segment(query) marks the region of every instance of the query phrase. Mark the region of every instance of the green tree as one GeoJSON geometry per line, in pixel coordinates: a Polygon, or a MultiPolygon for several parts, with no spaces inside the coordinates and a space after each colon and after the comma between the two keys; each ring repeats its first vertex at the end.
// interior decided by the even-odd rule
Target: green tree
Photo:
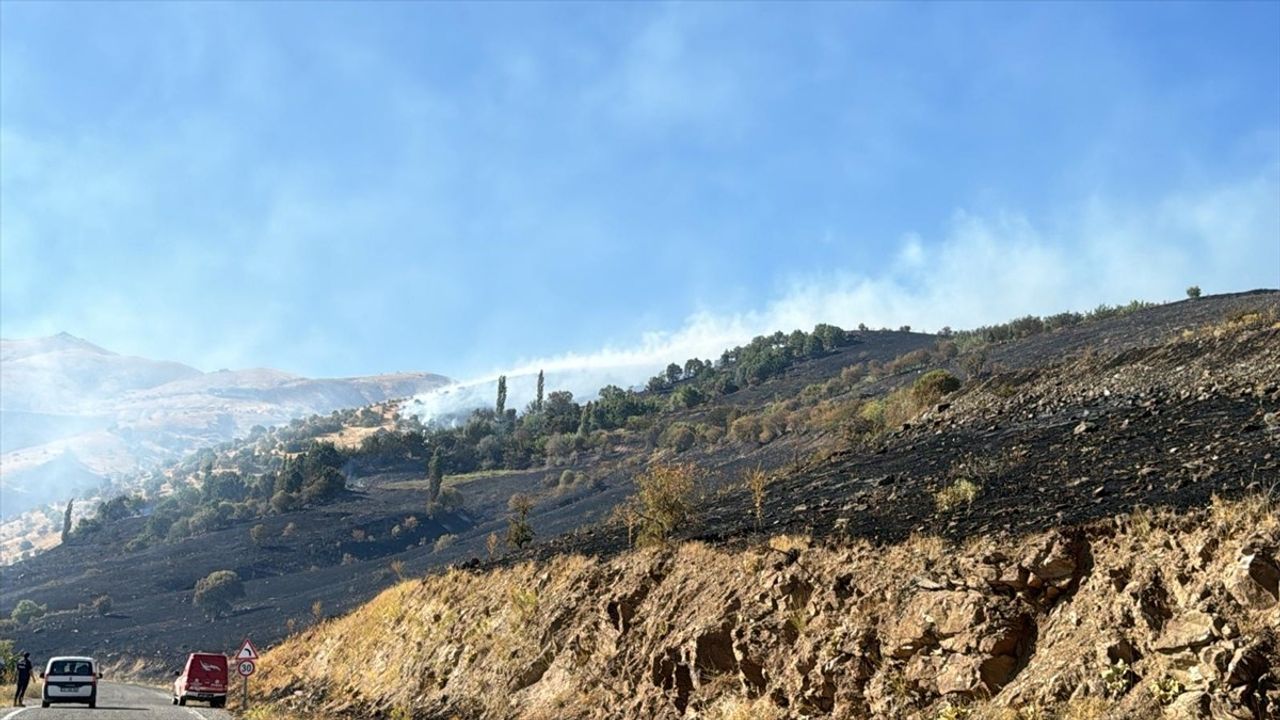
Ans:
{"type": "Polygon", "coordinates": [[[687,360],[684,367],[684,375],[688,378],[694,378],[702,374],[706,366],[703,361],[697,358],[692,358],[687,360]]]}
{"type": "Polygon", "coordinates": [[[501,419],[505,414],[505,409],[507,397],[507,381],[505,375],[500,375],[498,379],[497,388],[497,395],[495,409],[496,415],[501,419]]]}
{"type": "Polygon", "coordinates": [[[541,412],[543,405],[544,397],[545,379],[544,372],[540,370],[537,377],[535,408],[536,412],[541,412]]]}
{"type": "Polygon", "coordinates": [[[61,542],[66,544],[71,534],[72,528],[72,515],[74,503],[74,498],[68,502],[65,510],[63,520],[63,526],[61,534],[61,542]]]}
{"type": "Polygon", "coordinates": [[[29,599],[23,599],[17,603],[10,615],[11,619],[21,625],[24,625],[45,615],[47,611],[47,605],[40,605],[29,599]]]}
{"type": "Polygon", "coordinates": [[[1186,289],[1186,294],[1188,298],[1195,299],[1201,297],[1201,288],[1197,285],[1192,285],[1186,289]]]}
{"type": "Polygon", "coordinates": [[[669,384],[673,384],[679,381],[683,375],[683,370],[680,365],[674,363],[670,363],[665,370],[666,379],[669,384]]]}
{"type": "Polygon", "coordinates": [[[433,506],[438,502],[441,491],[443,474],[441,464],[441,449],[437,447],[433,452],[428,464],[428,505],[433,506]]]}
{"type": "Polygon", "coordinates": [[[506,541],[509,546],[518,549],[523,547],[532,541],[535,535],[528,520],[528,516],[533,507],[533,500],[526,494],[515,494],[509,500],[508,507],[511,513],[508,518],[508,525],[506,541]]]}
{"type": "Polygon", "coordinates": [[[16,669],[16,663],[20,658],[17,654],[14,647],[14,641],[9,639],[0,640],[0,684],[5,684],[13,682],[15,678],[16,669]]]}
{"type": "Polygon", "coordinates": [[[221,570],[213,572],[196,583],[193,599],[193,604],[202,610],[210,620],[217,619],[230,610],[234,601],[244,596],[243,582],[234,571],[221,570]]]}

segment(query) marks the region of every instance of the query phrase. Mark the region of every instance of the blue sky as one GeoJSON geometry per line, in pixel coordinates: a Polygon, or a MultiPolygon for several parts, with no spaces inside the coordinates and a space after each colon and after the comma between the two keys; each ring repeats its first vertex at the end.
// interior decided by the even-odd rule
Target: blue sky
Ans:
{"type": "Polygon", "coordinates": [[[180,360],[202,368],[271,366],[315,376],[418,369],[465,377],[557,357],[563,365],[678,359],[762,332],[818,322],[960,326],[1132,298],[1173,299],[1191,282],[1217,293],[1280,284],[1280,4],[569,4],[0,4],[0,326],[5,338],[69,331],[121,352],[180,360]]]}

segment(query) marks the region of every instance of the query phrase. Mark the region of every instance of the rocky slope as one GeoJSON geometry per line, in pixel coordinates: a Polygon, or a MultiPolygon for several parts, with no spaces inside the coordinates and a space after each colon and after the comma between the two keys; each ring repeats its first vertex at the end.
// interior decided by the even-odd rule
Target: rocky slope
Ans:
{"type": "Polygon", "coordinates": [[[1274,506],[1257,497],[1184,514],[1141,512],[1081,526],[1016,536],[999,533],[958,544],[922,536],[884,547],[864,541],[811,545],[807,538],[780,536],[766,543],[735,551],[696,543],[631,552],[608,560],[571,555],[483,572],[456,571],[395,586],[354,614],[312,629],[269,653],[261,664],[275,711],[304,717],[525,718],[721,718],[1190,717],[1265,718],[1280,710],[1280,604],[1280,523],[1274,506]]]}

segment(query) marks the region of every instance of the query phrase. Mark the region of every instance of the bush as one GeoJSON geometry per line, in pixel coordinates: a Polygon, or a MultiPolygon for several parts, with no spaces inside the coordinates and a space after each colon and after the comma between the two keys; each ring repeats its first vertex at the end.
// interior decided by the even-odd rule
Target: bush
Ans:
{"type": "Polygon", "coordinates": [[[673,465],[656,465],[635,478],[637,492],[631,501],[635,514],[639,519],[639,539],[642,544],[665,542],[670,535],[688,522],[692,514],[692,501],[695,479],[695,467],[689,464],[673,465]]]}
{"type": "Polygon", "coordinates": [[[34,620],[44,616],[47,612],[47,605],[39,605],[29,599],[24,599],[19,601],[12,611],[10,616],[12,620],[21,625],[25,625],[34,620]]]}
{"type": "Polygon", "coordinates": [[[687,423],[673,423],[662,435],[660,443],[663,447],[673,449],[678,453],[686,451],[692,448],[696,442],[697,436],[693,429],[687,423]]]}
{"type": "Polygon", "coordinates": [[[297,509],[300,505],[299,497],[292,493],[284,491],[276,492],[271,499],[270,504],[273,511],[279,514],[290,512],[297,509]]]}
{"type": "Polygon", "coordinates": [[[91,605],[94,612],[100,616],[105,616],[109,614],[113,607],[113,602],[110,595],[104,594],[93,599],[91,605]]]}
{"type": "Polygon", "coordinates": [[[217,619],[230,610],[234,601],[244,596],[243,583],[235,572],[228,570],[221,570],[213,572],[196,583],[193,599],[193,604],[201,609],[210,620],[217,619]]]}
{"type": "Polygon", "coordinates": [[[729,431],[729,436],[734,440],[741,443],[758,443],[761,432],[761,426],[760,421],[756,416],[750,415],[745,415],[734,420],[730,426],[729,431]]]}
{"type": "Polygon", "coordinates": [[[937,369],[924,374],[915,381],[912,387],[912,394],[917,403],[924,406],[936,403],[944,396],[958,390],[961,386],[960,381],[945,370],[937,369]]]}
{"type": "Polygon", "coordinates": [[[453,545],[456,540],[456,536],[452,534],[444,534],[437,538],[433,548],[434,552],[439,553],[453,545]]]}
{"type": "Polygon", "coordinates": [[[249,534],[252,542],[257,546],[261,547],[265,542],[267,538],[267,529],[265,525],[260,523],[252,527],[249,534]]]}
{"type": "Polygon", "coordinates": [[[935,504],[939,512],[945,512],[962,504],[971,505],[981,491],[981,487],[968,478],[962,478],[935,493],[935,504]]]}
{"type": "Polygon", "coordinates": [[[1187,288],[1186,293],[1187,297],[1193,299],[1201,297],[1201,291],[1200,287],[1196,285],[1193,285],[1187,288]]]}

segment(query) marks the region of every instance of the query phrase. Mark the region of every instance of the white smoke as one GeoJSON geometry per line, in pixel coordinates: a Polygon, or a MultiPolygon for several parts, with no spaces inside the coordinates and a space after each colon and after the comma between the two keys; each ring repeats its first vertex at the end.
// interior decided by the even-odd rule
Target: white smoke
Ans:
{"type": "Polygon", "coordinates": [[[959,329],[1000,322],[1022,315],[1089,310],[1101,303],[1118,304],[1132,300],[1165,301],[1181,298],[1186,287],[1196,283],[1208,294],[1280,286],[1280,181],[1274,171],[1198,195],[1173,195],[1144,210],[1117,211],[1096,200],[1086,205],[1063,227],[1040,228],[1022,215],[1003,213],[988,218],[958,211],[944,239],[931,245],[915,234],[905,235],[886,271],[871,277],[848,271],[794,281],[763,307],[738,313],[695,312],[677,331],[646,333],[633,346],[535,359],[421,396],[406,409],[428,421],[494,405],[497,376],[508,376],[508,408],[522,409],[534,396],[538,370],[545,370],[547,391],[570,390],[578,400],[590,399],[606,384],[635,387],[673,362],[682,364],[687,358],[718,359],[723,350],[775,331],[808,330],[821,321],[852,329],[862,322],[872,327],[912,326],[916,331],[935,331],[945,326],[959,329]]]}

